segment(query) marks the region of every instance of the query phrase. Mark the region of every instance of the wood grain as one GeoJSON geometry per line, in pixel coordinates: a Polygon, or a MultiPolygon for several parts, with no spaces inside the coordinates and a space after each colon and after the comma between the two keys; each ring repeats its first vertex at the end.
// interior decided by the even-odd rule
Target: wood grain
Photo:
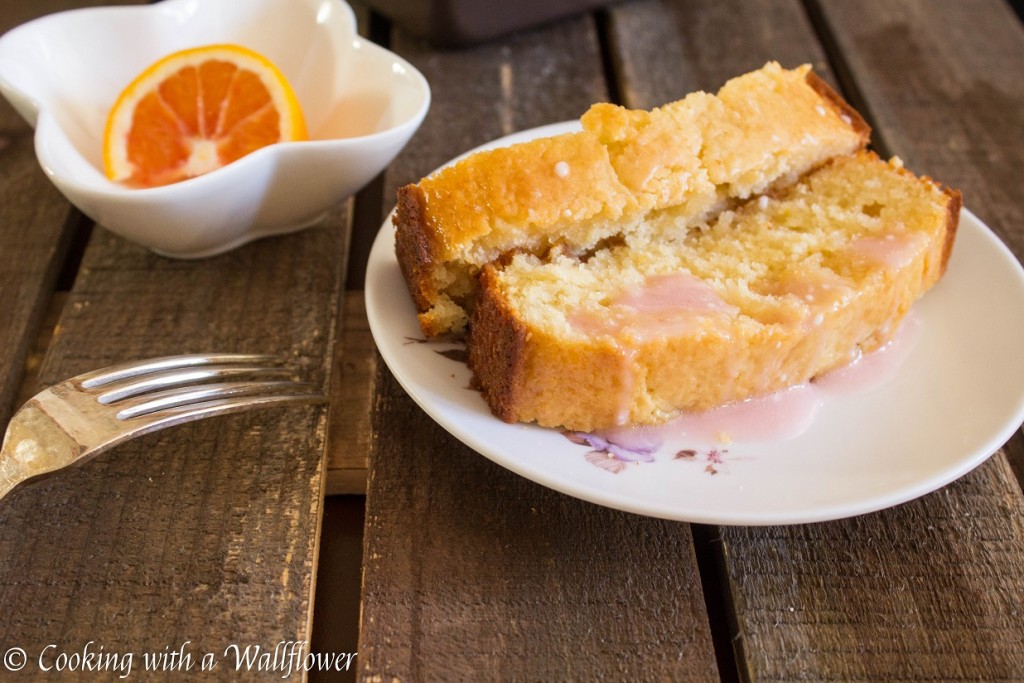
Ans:
{"type": "MultiPolygon", "coordinates": [[[[501,469],[448,436],[408,398],[384,366],[379,367],[367,501],[360,662],[361,680],[718,680],[689,527],[616,512],[557,494],[501,469]]],[[[582,17],[461,52],[434,51],[399,34],[391,45],[423,71],[432,85],[435,103],[420,132],[389,170],[385,184],[385,208],[390,210],[396,186],[415,180],[466,149],[515,130],[576,117],[592,102],[606,97],[594,24],[582,17]]]]}
{"type": "Polygon", "coordinates": [[[809,62],[825,80],[833,80],[824,52],[817,40],[801,4],[793,0],[770,0],[754,3],[731,0],[644,0],[610,7],[609,12],[611,54],[624,105],[637,108],[650,108],[678,99],[695,90],[717,91],[726,80],[761,67],[773,59],[788,69],[809,62]]]}
{"type": "Polygon", "coordinates": [[[387,171],[384,190],[384,212],[394,208],[397,187],[417,180],[459,154],[504,135],[542,125],[577,118],[595,101],[607,100],[608,95],[602,78],[597,39],[591,19],[584,18],[560,22],[539,31],[526,32],[502,41],[457,51],[436,50],[399,32],[394,33],[392,48],[410,60],[427,78],[433,90],[431,108],[420,130],[387,171]]]}
{"type": "MultiPolygon", "coordinates": [[[[737,629],[736,644],[745,680],[1017,680],[1024,671],[1024,616],[1019,608],[1024,589],[1024,500],[1002,453],[993,459],[955,484],[918,500],[881,513],[827,524],[759,529],[725,528],[723,546],[737,629]]],[[[1015,18],[999,3],[863,3],[823,2],[811,13],[826,39],[847,93],[872,119],[877,147],[900,154],[912,168],[964,189],[968,207],[976,196],[988,222],[1021,255],[1020,188],[1007,165],[1024,152],[1019,118],[1024,99],[1022,83],[1012,75],[1024,58],[1024,37],[1015,18]]]]}
{"type": "Polygon", "coordinates": [[[26,357],[24,365],[24,375],[22,379],[21,386],[15,405],[20,406],[45,387],[39,382],[39,373],[46,355],[55,333],[68,296],[67,291],[58,291],[53,293],[40,324],[38,333],[26,357]]]}
{"type": "MultiPolygon", "coordinates": [[[[185,644],[196,660],[204,652],[222,653],[231,643],[273,648],[280,640],[308,640],[322,495],[326,418],[324,408],[308,406],[255,412],[190,424],[127,443],[81,467],[15,492],[0,505],[0,604],[3,640],[25,648],[33,658],[47,644],[79,649],[91,640],[110,651],[157,652],[185,644]]],[[[296,369],[296,375],[327,388],[343,275],[348,216],[342,211],[314,228],[288,237],[263,240],[220,257],[192,262],[163,259],[99,229],[94,234],[39,376],[44,384],[117,361],[160,355],[218,350],[276,353],[296,369]]]]}

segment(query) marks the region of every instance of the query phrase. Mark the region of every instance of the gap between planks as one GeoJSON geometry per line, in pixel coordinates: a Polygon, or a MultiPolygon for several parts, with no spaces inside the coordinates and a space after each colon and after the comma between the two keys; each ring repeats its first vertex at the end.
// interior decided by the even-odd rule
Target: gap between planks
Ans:
{"type": "Polygon", "coordinates": [[[331,384],[327,465],[326,495],[353,494],[365,495],[367,478],[368,457],[371,440],[371,427],[370,420],[378,358],[376,347],[369,329],[363,292],[358,290],[346,290],[339,339],[335,350],[334,375],[331,384]]]}
{"type": "Polygon", "coordinates": [[[69,295],[67,291],[56,291],[49,301],[34,342],[25,357],[24,370],[20,387],[14,407],[16,409],[22,405],[43,388],[39,382],[39,372],[48,348],[56,333],[62,311],[69,295]]]}

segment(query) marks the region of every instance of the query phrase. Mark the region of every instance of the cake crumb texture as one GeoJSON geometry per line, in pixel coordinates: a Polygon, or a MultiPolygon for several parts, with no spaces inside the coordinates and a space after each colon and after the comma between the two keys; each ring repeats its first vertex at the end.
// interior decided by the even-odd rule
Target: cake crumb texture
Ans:
{"type": "Polygon", "coordinates": [[[598,103],[581,117],[581,131],[476,153],[400,190],[395,218],[397,258],[420,316],[421,327],[428,337],[463,332],[479,293],[476,277],[484,266],[513,251],[542,256],[553,250],[580,256],[612,239],[628,238],[635,243],[663,240],[659,231],[705,220],[729,205],[794,179],[837,155],[852,153],[866,144],[870,132],[863,120],[805,65],[788,71],[772,61],[761,69],[728,81],[716,95],[699,92],[649,112],[598,103]],[[672,209],[676,220],[670,223],[646,220],[651,214],[672,209]]]}

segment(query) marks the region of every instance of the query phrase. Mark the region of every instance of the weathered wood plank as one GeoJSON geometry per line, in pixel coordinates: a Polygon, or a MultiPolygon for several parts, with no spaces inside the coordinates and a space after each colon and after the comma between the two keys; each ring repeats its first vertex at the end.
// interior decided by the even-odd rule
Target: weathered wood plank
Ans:
{"type": "MultiPolygon", "coordinates": [[[[359,676],[365,681],[400,680],[718,680],[689,527],[616,512],[559,495],[507,472],[456,442],[415,406],[383,365],[379,370],[367,502],[359,676]]],[[[390,210],[397,185],[413,181],[463,150],[514,130],[576,117],[606,94],[594,27],[589,18],[578,18],[467,51],[432,51],[397,34],[393,47],[417,65],[432,83],[435,103],[420,132],[387,173],[385,207],[390,210]]]]}
{"type": "MultiPolygon", "coordinates": [[[[745,677],[750,680],[1017,680],[1024,671],[1024,616],[1020,609],[1024,588],[1024,500],[1002,453],[955,484],[914,502],[868,516],[828,524],[761,529],[725,528],[723,542],[738,632],[736,641],[745,677]]],[[[1020,255],[1024,232],[1020,218],[1022,191],[1014,175],[1024,153],[1020,113],[1024,107],[1024,85],[1017,76],[1024,66],[1024,32],[1002,3],[957,2],[847,3],[826,0],[812,13],[825,33],[848,93],[875,124],[877,146],[903,157],[911,167],[964,190],[966,200],[1020,255]]]]}
{"type": "Polygon", "coordinates": [[[65,291],[58,291],[53,293],[39,327],[39,331],[26,357],[24,367],[24,375],[15,405],[20,406],[44,388],[39,381],[39,373],[46,355],[55,333],[65,304],[69,294],[65,291]]]}
{"type": "MultiPolygon", "coordinates": [[[[109,651],[135,652],[137,678],[141,652],[174,649],[189,640],[188,652],[216,651],[219,659],[226,644],[273,646],[281,639],[308,639],[318,533],[324,423],[322,408],[298,408],[228,418],[153,436],[117,449],[82,468],[17,493],[0,505],[2,561],[0,569],[0,641],[27,648],[31,657],[49,642],[72,651],[91,639],[109,651]]],[[[6,323],[0,335],[0,419],[6,421],[29,343],[35,339],[20,394],[29,395],[40,386],[86,368],[140,355],[226,347],[278,352],[301,367],[301,376],[325,384],[339,284],[343,279],[348,218],[343,211],[312,233],[245,248],[239,253],[196,264],[169,263],[101,233],[95,240],[65,316],[58,318],[69,295],[59,292],[48,302],[71,235],[87,227],[45,179],[32,153],[31,131],[5,102],[0,104],[0,308],[6,323]],[[52,343],[50,358],[42,368],[43,355],[52,343]],[[305,247],[286,246],[294,240],[304,241],[305,247]]],[[[119,4],[122,0],[15,0],[5,3],[0,32],[40,15],[76,6],[119,4]]],[[[92,681],[98,674],[78,674],[92,681]]]]}
{"type": "Polygon", "coordinates": [[[695,90],[715,91],[728,79],[758,68],[773,59],[789,69],[807,62],[827,80],[833,80],[823,51],[800,3],[793,0],[769,0],[755,3],[712,0],[642,0],[609,8],[609,20],[615,70],[618,75],[623,105],[639,108],[650,108],[678,99],[695,90]]]}
{"type": "MultiPolygon", "coordinates": [[[[73,650],[91,640],[111,651],[142,653],[186,646],[197,668],[200,654],[215,652],[222,672],[232,665],[222,655],[229,645],[273,647],[281,640],[309,640],[322,493],[326,419],[323,407],[307,406],[261,411],[190,424],[127,443],[80,467],[15,492],[0,505],[0,607],[4,641],[26,648],[31,660],[49,643],[73,650]]],[[[214,350],[276,353],[297,369],[297,374],[326,390],[344,272],[347,214],[341,212],[312,229],[291,236],[261,241],[220,257],[198,261],[165,260],[98,229],[93,236],[39,377],[46,385],[85,370],[132,358],[214,350]]]]}
{"type": "Polygon", "coordinates": [[[59,271],[63,263],[76,226],[75,213],[67,202],[45,178],[32,151],[31,134],[26,128],[5,128],[0,134],[0,148],[6,141],[10,145],[0,149],[0,278],[0,345],[0,422],[5,425],[15,406],[28,354],[50,305],[59,271]]]}
{"type": "Polygon", "coordinates": [[[392,48],[411,60],[427,77],[433,92],[430,110],[421,129],[387,171],[383,198],[386,213],[394,207],[396,191],[400,185],[416,181],[453,157],[483,143],[517,131],[579,117],[594,101],[606,100],[608,96],[601,76],[597,41],[591,21],[587,18],[557,23],[550,27],[475,48],[456,51],[433,50],[398,33],[392,48]]]}

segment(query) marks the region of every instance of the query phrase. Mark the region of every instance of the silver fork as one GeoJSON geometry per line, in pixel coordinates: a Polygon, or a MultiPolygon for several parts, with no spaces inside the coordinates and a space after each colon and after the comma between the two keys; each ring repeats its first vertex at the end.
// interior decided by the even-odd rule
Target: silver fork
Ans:
{"type": "Polygon", "coordinates": [[[243,354],[197,354],[158,358],[112,366],[66,380],[40,392],[26,402],[11,419],[0,448],[0,499],[21,483],[85,461],[106,450],[133,437],[189,421],[276,404],[324,401],[324,397],[314,392],[311,385],[288,379],[289,370],[273,364],[274,356],[243,354]]]}

